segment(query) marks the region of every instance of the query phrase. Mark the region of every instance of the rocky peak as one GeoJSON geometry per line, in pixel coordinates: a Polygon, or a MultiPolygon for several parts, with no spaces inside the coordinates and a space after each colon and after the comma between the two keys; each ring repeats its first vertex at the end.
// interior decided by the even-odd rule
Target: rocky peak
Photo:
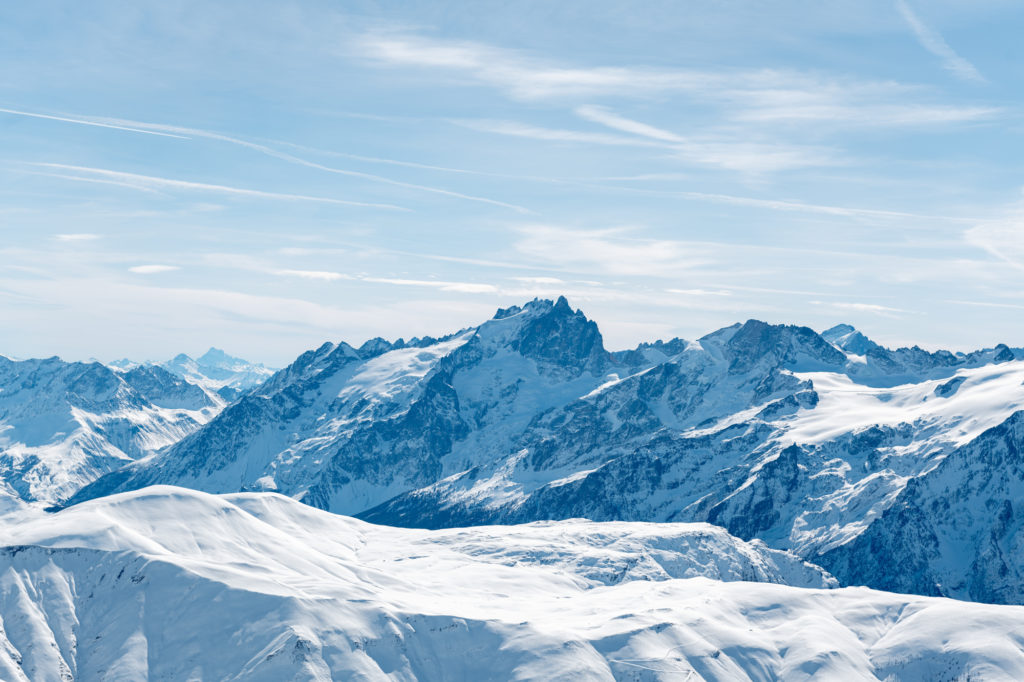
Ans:
{"type": "Polygon", "coordinates": [[[120,390],[124,384],[114,372],[98,362],[92,363],[68,363],[63,372],[68,392],[89,404],[105,402],[115,400],[120,390]]]}
{"type": "Polygon", "coordinates": [[[856,332],[856,328],[849,324],[844,323],[840,323],[822,332],[821,336],[830,342],[834,343],[837,339],[850,334],[856,332]]]}
{"type": "Polygon", "coordinates": [[[511,347],[523,355],[538,361],[579,370],[600,368],[610,360],[610,355],[603,346],[603,339],[595,322],[589,320],[581,310],[573,310],[564,296],[560,296],[556,301],[534,299],[520,310],[527,315],[516,335],[511,341],[511,347]]]}
{"type": "Polygon", "coordinates": [[[382,354],[395,348],[400,348],[404,346],[404,340],[400,339],[394,344],[381,337],[374,337],[364,342],[358,349],[358,353],[363,357],[371,357],[382,354]]]}
{"type": "Polygon", "coordinates": [[[865,355],[870,351],[882,348],[849,324],[839,324],[821,333],[822,338],[844,351],[857,355],[865,355]]]}
{"type": "Polygon", "coordinates": [[[715,332],[701,339],[701,343],[705,348],[729,363],[730,372],[736,373],[745,372],[766,361],[770,364],[791,369],[828,366],[835,367],[842,366],[846,361],[845,355],[810,328],[790,325],[772,325],[759,320],[751,319],[741,325],[734,325],[715,332]]]}
{"type": "Polygon", "coordinates": [[[152,403],[161,407],[189,409],[196,410],[214,406],[214,403],[202,388],[185,380],[163,368],[155,365],[140,365],[124,373],[121,377],[125,383],[152,403]]]}
{"type": "Polygon", "coordinates": [[[1000,363],[1012,361],[1016,359],[1015,355],[1009,347],[1005,344],[999,343],[993,350],[993,362],[1000,363]]]}
{"type": "Polygon", "coordinates": [[[523,308],[517,305],[514,305],[507,308],[499,308],[494,315],[492,319],[496,320],[500,320],[508,318],[523,312],[523,308]]]}
{"type": "Polygon", "coordinates": [[[196,360],[200,365],[228,369],[240,363],[245,362],[229,355],[225,351],[211,346],[211,348],[196,360]]]}

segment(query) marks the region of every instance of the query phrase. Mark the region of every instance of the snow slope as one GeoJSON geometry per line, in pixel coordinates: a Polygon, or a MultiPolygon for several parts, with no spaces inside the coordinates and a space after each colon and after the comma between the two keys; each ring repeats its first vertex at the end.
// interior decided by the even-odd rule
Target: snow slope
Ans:
{"type": "Polygon", "coordinates": [[[741,541],[710,525],[561,522],[437,531],[385,528],[319,511],[272,493],[214,496],[181,488],[157,487],[88,502],[50,516],[27,513],[0,519],[0,650],[0,678],[11,681],[192,679],[297,680],[365,679],[794,680],[1014,680],[1024,678],[1024,608],[895,595],[862,588],[830,589],[831,577],[786,554],[741,541]]]}

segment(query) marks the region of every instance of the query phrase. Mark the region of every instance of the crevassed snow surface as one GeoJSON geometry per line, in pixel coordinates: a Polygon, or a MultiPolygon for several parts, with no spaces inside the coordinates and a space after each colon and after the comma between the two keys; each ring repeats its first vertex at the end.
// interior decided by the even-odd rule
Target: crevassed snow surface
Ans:
{"type": "Polygon", "coordinates": [[[63,680],[338,680],[483,680],[487,679],[672,680],[816,679],[833,680],[1018,680],[1024,678],[1024,609],[882,593],[863,588],[830,589],[831,577],[789,555],[740,541],[707,524],[645,524],[572,521],[437,531],[385,528],[315,510],[273,493],[217,495],[159,486],[89,502],[48,517],[29,513],[0,520],[5,546],[0,553],[0,678],[13,682],[63,680]]]}

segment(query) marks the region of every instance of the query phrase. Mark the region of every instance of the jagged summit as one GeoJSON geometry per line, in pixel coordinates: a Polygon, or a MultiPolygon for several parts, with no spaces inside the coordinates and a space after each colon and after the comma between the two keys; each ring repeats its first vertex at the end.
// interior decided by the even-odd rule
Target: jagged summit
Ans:
{"type": "Polygon", "coordinates": [[[1015,354],[1006,344],[1000,343],[993,350],[993,362],[1000,363],[1013,361],[1013,360],[1017,359],[1015,354]]]}
{"type": "Polygon", "coordinates": [[[525,305],[522,310],[530,318],[522,324],[516,339],[511,339],[511,347],[526,356],[536,360],[574,367],[579,370],[590,368],[598,372],[610,357],[603,344],[603,339],[596,323],[586,317],[582,310],[574,310],[563,295],[553,303],[549,300],[536,299],[525,305]]]}
{"type": "Polygon", "coordinates": [[[521,305],[513,305],[506,308],[499,308],[491,319],[496,320],[505,319],[525,312],[529,312],[541,314],[551,311],[556,310],[562,313],[567,313],[571,314],[573,310],[566,297],[562,295],[555,300],[536,298],[521,305]]]}
{"type": "Polygon", "coordinates": [[[832,343],[837,338],[850,334],[857,331],[856,328],[849,324],[844,323],[840,323],[822,332],[821,335],[832,343]]]}
{"type": "Polygon", "coordinates": [[[393,349],[405,346],[403,339],[399,339],[394,342],[390,342],[381,337],[374,337],[366,341],[358,348],[358,352],[362,355],[375,355],[383,353],[393,349]]]}

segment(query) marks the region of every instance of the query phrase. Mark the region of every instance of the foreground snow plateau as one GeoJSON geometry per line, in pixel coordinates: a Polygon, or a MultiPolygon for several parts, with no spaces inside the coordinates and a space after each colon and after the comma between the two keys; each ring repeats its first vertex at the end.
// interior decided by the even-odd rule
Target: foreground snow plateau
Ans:
{"type": "Polygon", "coordinates": [[[579,520],[431,531],[382,527],[320,511],[273,493],[215,495],[162,485],[91,501],[49,516],[30,509],[0,518],[0,679],[13,681],[86,680],[228,680],[435,679],[720,680],[769,679],[882,680],[1024,679],[1024,608],[891,594],[863,588],[835,588],[831,576],[789,554],[738,539],[709,524],[597,523],[579,520]]]}

